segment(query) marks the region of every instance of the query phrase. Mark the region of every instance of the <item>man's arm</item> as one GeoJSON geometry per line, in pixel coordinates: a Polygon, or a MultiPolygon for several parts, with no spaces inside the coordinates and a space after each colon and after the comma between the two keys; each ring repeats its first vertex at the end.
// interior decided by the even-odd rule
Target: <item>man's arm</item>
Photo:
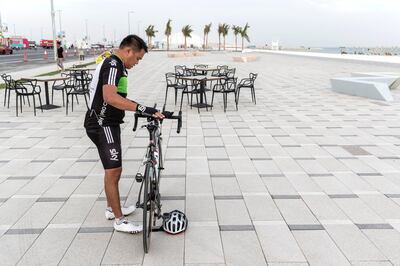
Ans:
{"type": "MultiPolygon", "coordinates": [[[[122,110],[133,111],[137,111],[138,109],[141,105],[137,104],[137,103],[125,98],[121,96],[117,93],[117,87],[112,85],[103,85],[103,98],[106,103],[111,105],[117,108],[122,110]]],[[[152,115],[161,119],[165,117],[159,112],[156,112],[152,115]]],[[[144,107],[145,111],[147,109],[152,112],[149,107],[144,107]]]]}

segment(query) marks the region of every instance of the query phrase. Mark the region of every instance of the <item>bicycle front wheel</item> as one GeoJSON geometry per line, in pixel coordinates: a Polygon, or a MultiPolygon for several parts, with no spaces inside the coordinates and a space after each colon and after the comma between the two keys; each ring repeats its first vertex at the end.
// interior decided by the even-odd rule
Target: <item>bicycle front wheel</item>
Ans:
{"type": "Polygon", "coordinates": [[[144,253],[148,253],[150,245],[151,234],[153,225],[152,226],[152,221],[154,214],[154,195],[153,186],[151,185],[155,178],[155,169],[151,164],[147,164],[146,166],[144,180],[143,203],[143,243],[144,253]]]}

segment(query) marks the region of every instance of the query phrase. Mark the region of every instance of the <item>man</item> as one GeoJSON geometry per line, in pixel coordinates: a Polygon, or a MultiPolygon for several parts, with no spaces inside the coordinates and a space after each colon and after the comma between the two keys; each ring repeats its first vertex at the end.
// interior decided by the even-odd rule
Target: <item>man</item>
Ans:
{"type": "Polygon", "coordinates": [[[130,222],[125,217],[135,211],[135,206],[121,207],[120,202],[120,198],[118,185],[122,171],[121,154],[121,136],[120,125],[123,121],[125,110],[130,111],[140,111],[162,119],[164,116],[154,108],[144,106],[126,98],[127,94],[127,70],[138,64],[147,52],[147,45],[141,38],[135,35],[129,35],[122,40],[119,47],[114,54],[102,61],[97,67],[90,85],[90,109],[86,114],[84,125],[88,136],[96,146],[105,171],[104,181],[105,185],[105,191],[107,198],[107,207],[105,213],[106,218],[111,220],[115,218],[114,225],[114,229],[122,232],[137,233],[142,231],[142,225],[130,222]]]}
{"type": "Polygon", "coordinates": [[[62,46],[61,48],[61,42],[59,41],[57,41],[57,66],[62,70],[60,71],[64,71],[63,61],[64,57],[64,50],[62,46]]]}

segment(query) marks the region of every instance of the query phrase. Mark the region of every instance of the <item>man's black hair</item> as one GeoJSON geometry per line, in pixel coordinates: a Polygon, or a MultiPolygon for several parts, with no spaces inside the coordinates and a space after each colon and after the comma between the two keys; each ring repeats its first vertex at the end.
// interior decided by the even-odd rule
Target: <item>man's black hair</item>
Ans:
{"type": "Polygon", "coordinates": [[[121,42],[119,48],[129,47],[133,48],[137,52],[143,49],[146,53],[148,52],[148,48],[147,45],[143,39],[136,35],[127,35],[121,42]]]}

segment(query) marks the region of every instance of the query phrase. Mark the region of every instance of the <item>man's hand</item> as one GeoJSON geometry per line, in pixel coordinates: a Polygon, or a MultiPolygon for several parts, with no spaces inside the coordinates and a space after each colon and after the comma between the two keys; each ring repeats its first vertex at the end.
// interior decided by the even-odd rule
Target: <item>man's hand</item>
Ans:
{"type": "Polygon", "coordinates": [[[157,113],[153,114],[153,117],[160,119],[164,119],[166,117],[160,112],[155,112],[157,113]]]}

